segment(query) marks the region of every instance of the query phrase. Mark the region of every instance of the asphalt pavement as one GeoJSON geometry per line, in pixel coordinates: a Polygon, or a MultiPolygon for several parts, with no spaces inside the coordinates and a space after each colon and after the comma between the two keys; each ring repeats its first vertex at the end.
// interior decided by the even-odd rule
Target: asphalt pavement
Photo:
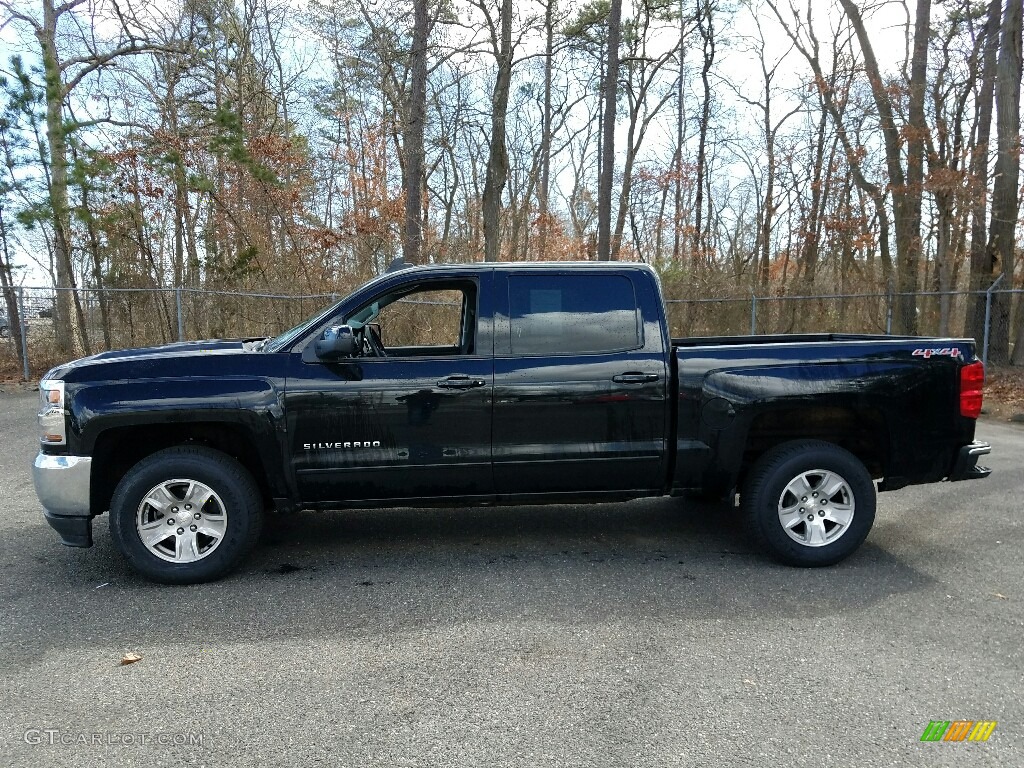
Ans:
{"type": "Polygon", "coordinates": [[[1,393],[0,398],[0,608],[0,764],[15,766],[530,766],[1024,766],[1024,543],[1024,428],[982,421],[977,433],[994,444],[989,480],[915,487],[880,495],[876,524],[864,547],[836,568],[804,570],[776,565],[752,547],[738,516],[715,506],[663,499],[609,505],[310,513],[270,518],[261,544],[243,568],[219,583],[175,588],[147,583],[128,570],[112,546],[105,516],[96,520],[93,549],[65,549],[43,519],[30,478],[35,447],[35,393],[1,393]],[[920,742],[925,727],[933,720],[998,721],[987,742],[920,742]],[[141,661],[121,666],[126,653],[140,654],[141,661]]]}

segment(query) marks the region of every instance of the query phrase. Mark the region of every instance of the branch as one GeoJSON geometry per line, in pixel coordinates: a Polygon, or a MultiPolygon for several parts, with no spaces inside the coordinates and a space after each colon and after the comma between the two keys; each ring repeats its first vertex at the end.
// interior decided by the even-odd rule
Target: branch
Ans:
{"type": "Polygon", "coordinates": [[[85,57],[76,57],[63,62],[60,67],[61,73],[70,67],[82,64],[86,65],[69,80],[65,84],[63,88],[63,95],[67,95],[88,75],[108,65],[117,57],[155,52],[182,53],[181,49],[170,46],[151,44],[140,45],[133,39],[131,43],[127,44],[101,55],[96,55],[85,57]]]}
{"type": "Polygon", "coordinates": [[[42,31],[42,26],[34,19],[27,15],[14,10],[14,3],[10,0],[2,0],[0,3],[0,8],[2,8],[8,13],[8,17],[0,24],[0,32],[6,27],[8,23],[15,20],[23,22],[30,25],[36,33],[42,31]]]}
{"type": "Polygon", "coordinates": [[[72,10],[79,5],[83,4],[87,0],[69,0],[69,1],[57,7],[54,11],[55,19],[58,19],[65,13],[72,10]]]}
{"type": "Polygon", "coordinates": [[[126,128],[134,128],[145,129],[147,126],[141,123],[120,121],[108,116],[109,117],[91,119],[82,121],[71,121],[65,124],[65,130],[69,133],[84,128],[92,127],[100,124],[126,128]]]}

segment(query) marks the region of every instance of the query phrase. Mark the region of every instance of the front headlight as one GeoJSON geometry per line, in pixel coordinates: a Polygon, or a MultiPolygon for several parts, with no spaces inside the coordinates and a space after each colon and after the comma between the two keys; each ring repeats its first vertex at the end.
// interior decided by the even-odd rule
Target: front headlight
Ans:
{"type": "Polygon", "coordinates": [[[40,408],[38,415],[40,442],[45,445],[62,445],[66,444],[65,408],[65,386],[63,380],[44,380],[40,382],[39,388],[40,398],[40,408]]]}

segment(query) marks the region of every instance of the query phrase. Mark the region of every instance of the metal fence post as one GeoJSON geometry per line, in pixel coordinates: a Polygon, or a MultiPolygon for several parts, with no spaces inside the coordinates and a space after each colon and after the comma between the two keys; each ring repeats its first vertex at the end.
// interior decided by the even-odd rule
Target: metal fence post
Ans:
{"type": "Polygon", "coordinates": [[[989,347],[992,295],[994,290],[1004,278],[1005,273],[1002,273],[989,287],[986,291],[985,312],[983,335],[983,355],[982,357],[983,363],[987,368],[987,362],[989,347]]]}
{"type": "Polygon", "coordinates": [[[756,321],[757,299],[756,293],[752,292],[751,295],[751,326],[750,335],[756,335],[756,321]]]}
{"type": "Polygon", "coordinates": [[[175,290],[176,294],[176,305],[178,334],[178,341],[180,342],[184,341],[184,321],[182,299],[182,289],[179,285],[175,290]]]}
{"type": "Polygon", "coordinates": [[[891,335],[893,312],[893,305],[894,301],[892,284],[890,282],[886,295],[887,308],[886,313],[886,328],[885,335],[891,335]]]}
{"type": "Polygon", "coordinates": [[[28,350],[28,327],[24,305],[24,286],[18,286],[18,310],[21,329],[23,376],[27,382],[30,377],[28,350]]]}

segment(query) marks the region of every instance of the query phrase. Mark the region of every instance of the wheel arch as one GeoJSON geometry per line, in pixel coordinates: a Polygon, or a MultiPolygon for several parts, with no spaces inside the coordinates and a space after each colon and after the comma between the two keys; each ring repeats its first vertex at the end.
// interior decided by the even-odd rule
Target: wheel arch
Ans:
{"type": "Polygon", "coordinates": [[[116,487],[128,471],[140,461],[161,450],[181,445],[200,445],[222,452],[239,462],[251,475],[265,503],[269,505],[281,492],[272,485],[271,475],[251,430],[244,425],[230,422],[204,421],[200,422],[181,422],[111,427],[99,433],[94,440],[90,500],[90,509],[97,513],[108,510],[116,487]]]}
{"type": "Polygon", "coordinates": [[[833,444],[850,452],[865,466],[873,478],[884,477],[888,468],[890,440],[888,425],[882,413],[874,408],[839,405],[799,405],[772,409],[756,414],[750,421],[743,442],[736,485],[742,485],[750,469],[762,455],[782,444],[797,440],[817,440],[833,444]]]}

